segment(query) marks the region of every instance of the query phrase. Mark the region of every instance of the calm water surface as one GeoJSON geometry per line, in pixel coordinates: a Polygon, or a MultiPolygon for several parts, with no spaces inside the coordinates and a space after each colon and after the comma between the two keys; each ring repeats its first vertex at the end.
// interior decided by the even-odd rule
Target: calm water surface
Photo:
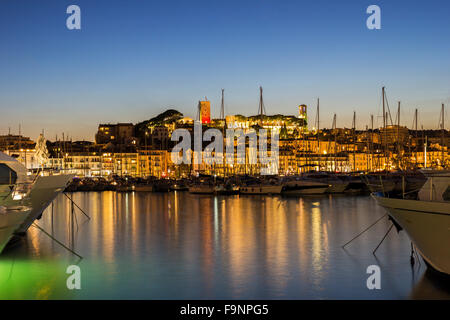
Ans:
{"type": "Polygon", "coordinates": [[[73,193],[74,201],[93,218],[88,221],[77,209],[72,220],[69,200],[62,195],[55,201],[53,211],[49,208],[37,224],[82,256],[82,260],[71,254],[36,228],[31,228],[27,237],[4,253],[0,259],[0,299],[240,299],[381,299],[450,298],[450,286],[426,271],[424,264],[410,265],[410,242],[404,232],[398,233],[393,229],[374,257],[372,252],[391,224],[386,218],[343,250],[341,246],[385,213],[369,196],[328,196],[296,198],[253,196],[202,196],[181,192],[164,194],[162,193],[73,193]],[[82,289],[69,291],[66,286],[66,267],[78,263],[82,274],[82,289]],[[368,290],[366,268],[374,264],[380,266],[382,275],[382,290],[368,290]]]}

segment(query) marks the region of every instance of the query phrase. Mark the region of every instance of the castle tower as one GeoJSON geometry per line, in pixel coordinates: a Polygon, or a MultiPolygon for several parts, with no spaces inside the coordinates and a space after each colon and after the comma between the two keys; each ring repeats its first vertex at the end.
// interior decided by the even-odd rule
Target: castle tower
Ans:
{"type": "Polygon", "coordinates": [[[303,119],[303,123],[302,127],[303,131],[307,131],[308,120],[307,117],[307,106],[304,104],[298,106],[299,112],[299,119],[303,119]]]}
{"type": "Polygon", "coordinates": [[[199,110],[200,120],[202,124],[208,124],[211,122],[210,113],[210,101],[208,101],[205,97],[205,101],[199,101],[199,105],[198,106],[199,110]]]}

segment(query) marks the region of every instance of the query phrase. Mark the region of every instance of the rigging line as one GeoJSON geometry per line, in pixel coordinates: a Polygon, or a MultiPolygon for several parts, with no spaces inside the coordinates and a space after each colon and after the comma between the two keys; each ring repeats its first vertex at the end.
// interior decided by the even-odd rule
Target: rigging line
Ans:
{"type": "Polygon", "coordinates": [[[73,205],[79,209],[90,221],[91,217],[90,216],[86,214],[86,212],[81,209],[73,200],[74,199],[72,199],[64,192],[62,193],[71,201],[73,205]]]}
{"type": "Polygon", "coordinates": [[[393,125],[391,114],[391,113],[388,100],[386,90],[385,93],[385,99],[388,112],[389,117],[391,122],[391,125],[393,125]]]}
{"type": "Polygon", "coordinates": [[[374,256],[377,250],[384,241],[392,229],[394,225],[393,222],[390,227],[378,245],[373,252],[373,254],[374,256]]]}
{"type": "Polygon", "coordinates": [[[372,227],[377,223],[383,219],[386,215],[387,217],[387,213],[385,213],[385,214],[373,223],[368,227],[365,229],[352,239],[342,246],[342,248],[343,248],[353,241],[354,240],[360,236],[372,227]]]}
{"type": "Polygon", "coordinates": [[[33,223],[32,226],[38,229],[46,235],[51,239],[67,250],[81,259],[83,259],[83,257],[82,256],[78,254],[74,251],[69,248],[61,242],[52,236],[48,233],[42,228],[35,223],[33,223]]]}

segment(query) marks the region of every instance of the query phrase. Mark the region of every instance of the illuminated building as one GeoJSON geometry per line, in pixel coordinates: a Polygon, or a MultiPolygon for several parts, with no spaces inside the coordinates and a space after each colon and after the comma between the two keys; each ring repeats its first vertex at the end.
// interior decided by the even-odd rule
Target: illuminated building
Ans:
{"type": "Polygon", "coordinates": [[[298,106],[299,112],[299,116],[298,118],[303,120],[303,123],[302,128],[301,126],[303,132],[307,132],[308,128],[307,127],[308,120],[307,119],[307,106],[303,104],[298,106]]]}
{"type": "Polygon", "coordinates": [[[99,124],[98,131],[95,138],[97,144],[106,144],[110,143],[117,144],[125,144],[130,141],[131,141],[134,135],[134,125],[131,123],[120,123],[116,124],[99,124]]]}
{"type": "Polygon", "coordinates": [[[199,110],[200,120],[202,124],[208,124],[211,122],[210,111],[210,101],[209,101],[205,99],[205,101],[199,101],[198,108],[199,110]]]}
{"type": "Polygon", "coordinates": [[[395,125],[390,125],[385,128],[380,128],[380,132],[381,142],[383,144],[389,145],[390,144],[399,143],[403,145],[406,144],[409,138],[409,131],[407,127],[395,125]]]}

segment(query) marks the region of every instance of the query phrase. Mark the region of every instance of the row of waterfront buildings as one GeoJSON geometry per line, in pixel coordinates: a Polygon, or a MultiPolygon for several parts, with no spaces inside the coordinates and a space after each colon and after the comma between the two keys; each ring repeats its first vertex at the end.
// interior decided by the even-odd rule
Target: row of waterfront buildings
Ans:
{"type": "MultiPolygon", "coordinates": [[[[308,130],[307,107],[301,104],[298,116],[287,116],[281,115],[267,116],[262,113],[256,116],[246,117],[241,115],[223,116],[219,119],[210,119],[210,105],[204,101],[199,103],[199,118],[204,130],[211,127],[223,130],[227,128],[239,128],[246,132],[263,128],[269,131],[277,130],[280,137],[279,144],[278,175],[297,174],[313,170],[321,170],[341,172],[399,170],[405,170],[423,167],[450,168],[450,159],[449,150],[450,140],[447,130],[413,130],[397,125],[391,125],[376,129],[359,130],[346,128],[320,129],[308,130]]],[[[184,116],[176,110],[168,110],[149,120],[137,124],[125,123],[99,125],[94,142],[57,139],[47,142],[41,135],[37,142],[20,135],[10,135],[0,136],[0,150],[17,158],[30,169],[43,169],[63,170],[81,177],[108,177],[114,175],[140,177],[154,176],[160,178],[169,177],[173,178],[198,173],[223,175],[236,174],[259,174],[261,164],[250,164],[247,151],[245,164],[224,164],[176,165],[172,162],[171,151],[175,143],[170,139],[174,129],[183,128],[193,134],[194,120],[184,116]]]]}

